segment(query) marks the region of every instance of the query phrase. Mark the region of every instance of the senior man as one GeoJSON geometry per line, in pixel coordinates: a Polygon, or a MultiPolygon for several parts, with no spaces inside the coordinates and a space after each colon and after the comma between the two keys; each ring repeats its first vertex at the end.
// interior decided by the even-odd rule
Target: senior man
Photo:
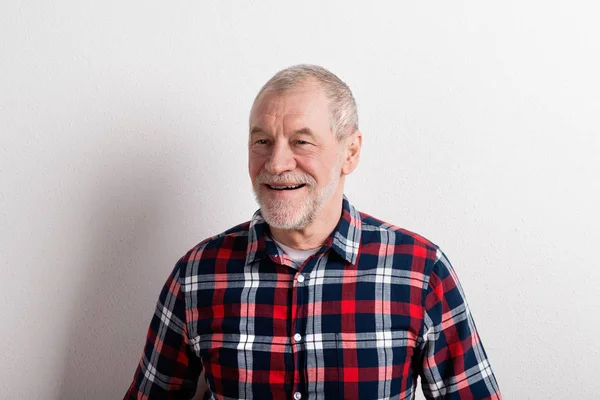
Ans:
{"type": "Polygon", "coordinates": [[[204,370],[207,387],[204,399],[413,399],[419,375],[425,397],[433,399],[500,399],[500,392],[457,278],[445,254],[436,245],[418,235],[359,212],[343,194],[345,179],[357,166],[362,144],[355,101],[349,87],[332,73],[318,66],[298,65],[279,72],[261,88],[252,105],[249,128],[249,171],[259,208],[251,220],[201,242],[179,260],[160,294],[143,355],[125,399],[190,399],[194,394],[200,373],[204,370]]]}

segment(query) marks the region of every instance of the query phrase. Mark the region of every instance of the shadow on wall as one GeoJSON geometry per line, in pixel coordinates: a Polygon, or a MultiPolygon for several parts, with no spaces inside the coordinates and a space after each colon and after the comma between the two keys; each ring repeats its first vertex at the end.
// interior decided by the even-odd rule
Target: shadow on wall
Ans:
{"type": "Polygon", "coordinates": [[[66,312],[71,316],[69,327],[65,327],[68,343],[60,387],[60,399],[119,399],[123,397],[132,379],[142,353],[147,331],[160,290],[180,254],[172,256],[181,247],[181,243],[175,248],[176,239],[170,234],[177,228],[170,225],[169,211],[174,208],[171,186],[180,179],[179,170],[163,158],[164,169],[145,154],[133,149],[129,152],[121,147],[116,154],[103,154],[98,158],[105,162],[95,180],[90,180],[88,189],[89,213],[81,223],[89,233],[86,243],[86,258],[73,261],[79,271],[74,275],[82,279],[68,283],[77,285],[77,295],[66,312]]]}

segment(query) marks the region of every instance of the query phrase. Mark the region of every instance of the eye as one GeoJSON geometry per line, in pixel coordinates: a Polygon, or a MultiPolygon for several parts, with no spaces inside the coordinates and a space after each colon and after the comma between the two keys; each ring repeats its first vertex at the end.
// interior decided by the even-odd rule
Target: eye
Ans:
{"type": "Polygon", "coordinates": [[[266,139],[259,139],[254,142],[254,144],[263,145],[268,143],[266,139]]]}
{"type": "Polygon", "coordinates": [[[302,140],[296,140],[296,144],[301,145],[306,145],[310,144],[309,142],[302,140]]]}

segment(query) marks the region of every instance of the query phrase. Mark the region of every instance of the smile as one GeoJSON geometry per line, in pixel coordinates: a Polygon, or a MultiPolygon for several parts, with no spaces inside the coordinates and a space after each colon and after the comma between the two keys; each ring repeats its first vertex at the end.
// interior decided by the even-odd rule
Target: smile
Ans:
{"type": "Polygon", "coordinates": [[[280,186],[270,185],[266,184],[266,185],[269,189],[276,190],[295,190],[303,187],[307,184],[302,184],[291,186],[280,186]]]}

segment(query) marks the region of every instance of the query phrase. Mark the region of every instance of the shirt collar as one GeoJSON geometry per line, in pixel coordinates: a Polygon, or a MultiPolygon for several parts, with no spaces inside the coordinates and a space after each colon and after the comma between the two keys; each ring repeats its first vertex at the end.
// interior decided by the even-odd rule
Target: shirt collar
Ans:
{"type": "MultiPolygon", "coordinates": [[[[361,235],[362,223],[360,214],[350,203],[345,194],[343,197],[342,214],[337,226],[324,243],[322,247],[316,254],[321,254],[331,248],[336,253],[345,260],[351,264],[355,264],[358,258],[361,235]]],[[[270,235],[269,228],[264,219],[259,208],[254,214],[249,225],[248,244],[247,248],[246,265],[267,257],[271,258],[275,262],[282,263],[282,256],[270,235]]]]}

